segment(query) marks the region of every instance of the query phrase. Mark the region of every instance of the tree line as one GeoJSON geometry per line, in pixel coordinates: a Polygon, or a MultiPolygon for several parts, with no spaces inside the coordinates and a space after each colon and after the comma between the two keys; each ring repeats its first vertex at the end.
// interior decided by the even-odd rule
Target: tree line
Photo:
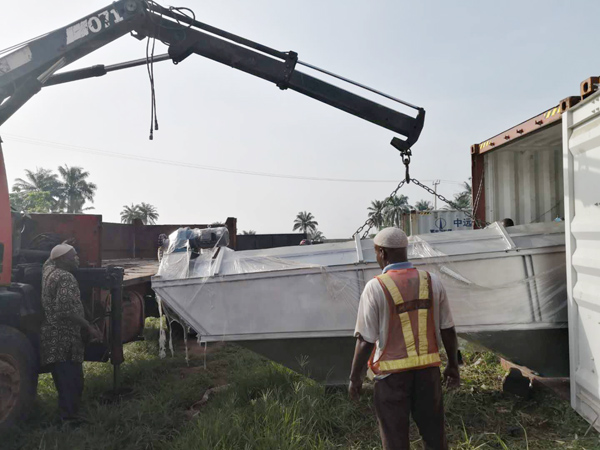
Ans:
{"type": "Polygon", "coordinates": [[[124,205],[120,215],[122,223],[132,223],[136,219],[140,219],[144,225],[154,225],[159,216],[156,207],[148,203],[143,202],[139,204],[124,205]]]}
{"type": "Polygon", "coordinates": [[[86,201],[92,203],[97,189],[96,183],[88,181],[89,172],[80,167],[71,167],[66,164],[58,167],[58,174],[49,169],[38,168],[34,171],[25,169],[25,178],[16,178],[9,196],[12,208],[18,212],[59,213],[81,213],[94,207],[85,207],[86,201]]]}
{"type": "MultiPolygon", "coordinates": [[[[433,210],[432,202],[425,200],[419,200],[414,205],[410,205],[408,197],[401,194],[381,200],[373,200],[368,208],[368,216],[371,220],[374,226],[380,229],[392,226],[401,227],[402,214],[414,211],[425,212],[433,210]]],[[[448,210],[455,209],[470,210],[472,203],[471,186],[469,182],[463,182],[463,191],[455,194],[451,204],[446,204],[442,209],[448,210]]]]}
{"type": "MultiPolygon", "coordinates": [[[[426,212],[433,210],[433,206],[431,202],[426,200],[419,200],[414,205],[410,205],[408,196],[400,194],[383,200],[373,200],[368,208],[368,217],[372,220],[373,226],[380,230],[384,228],[393,226],[398,227],[402,227],[402,214],[414,211],[426,212]]],[[[317,229],[318,223],[312,213],[306,211],[302,211],[297,214],[293,224],[293,231],[300,231],[307,234],[309,238],[314,242],[321,242],[327,238],[317,229]]],[[[455,194],[451,204],[443,206],[443,210],[456,209],[468,210],[472,208],[472,197],[471,184],[468,182],[463,182],[463,191],[455,194]]]]}
{"type": "MultiPolygon", "coordinates": [[[[97,187],[95,183],[88,181],[90,173],[82,168],[65,165],[58,167],[58,174],[49,169],[38,168],[34,171],[25,169],[25,179],[19,178],[15,179],[10,196],[11,207],[17,212],[48,213],[80,213],[94,208],[85,206],[86,202],[93,203],[97,187]]],[[[401,194],[381,200],[373,200],[368,208],[368,216],[376,228],[380,229],[390,226],[401,226],[402,214],[414,210],[426,212],[434,209],[430,201],[419,200],[412,207],[407,196],[401,194]]],[[[120,215],[121,223],[131,223],[138,218],[145,224],[155,224],[159,216],[157,209],[151,204],[143,202],[138,204],[124,205],[120,215]]],[[[301,210],[296,216],[293,225],[293,231],[300,231],[306,234],[312,242],[321,242],[327,238],[318,229],[318,223],[312,213],[301,210]]],[[[469,182],[463,182],[463,190],[455,195],[451,205],[446,205],[443,209],[470,209],[472,205],[472,190],[469,182]]],[[[256,234],[255,230],[243,231],[243,234],[256,234]]]]}
{"type": "MultiPolygon", "coordinates": [[[[93,203],[97,188],[96,184],[88,180],[90,173],[81,167],[71,167],[66,164],[57,168],[57,173],[45,168],[37,168],[33,170],[25,170],[25,178],[16,178],[9,195],[11,207],[14,211],[25,213],[82,213],[94,208],[90,206],[86,206],[86,202],[93,203]]],[[[151,204],[143,202],[139,204],[124,205],[120,215],[122,223],[132,223],[134,219],[140,219],[145,224],[155,224],[159,216],[156,208],[151,204]]]]}

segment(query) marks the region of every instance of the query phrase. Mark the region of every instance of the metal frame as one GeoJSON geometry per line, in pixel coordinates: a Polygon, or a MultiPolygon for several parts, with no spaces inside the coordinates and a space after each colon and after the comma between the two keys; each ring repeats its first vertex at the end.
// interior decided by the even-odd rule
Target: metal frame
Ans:
{"type": "Polygon", "coordinates": [[[514,140],[540,130],[556,122],[560,121],[561,117],[560,105],[549,109],[538,115],[478,144],[471,145],[471,154],[483,154],[497,149],[509,143],[514,142],[514,140]]]}
{"type": "Polygon", "coordinates": [[[124,272],[123,268],[117,267],[107,267],[103,268],[78,269],[74,274],[82,290],[86,288],[99,288],[109,290],[111,297],[110,320],[110,336],[109,340],[110,358],[113,368],[113,386],[116,391],[119,384],[120,364],[124,361],[122,337],[122,310],[123,280],[124,272]]]}
{"type": "Polygon", "coordinates": [[[356,248],[357,256],[357,263],[362,263],[364,262],[364,258],[363,253],[361,241],[359,234],[355,234],[354,239],[356,248]]]}

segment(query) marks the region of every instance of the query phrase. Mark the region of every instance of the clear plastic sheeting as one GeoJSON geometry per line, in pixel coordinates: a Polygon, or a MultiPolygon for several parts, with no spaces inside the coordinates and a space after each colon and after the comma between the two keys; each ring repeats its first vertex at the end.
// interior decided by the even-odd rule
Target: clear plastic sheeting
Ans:
{"type": "Polygon", "coordinates": [[[180,228],[172,233],[163,245],[167,246],[167,253],[172,253],[189,249],[201,249],[223,247],[229,246],[229,233],[227,227],[220,227],[201,229],[191,229],[187,227],[180,228]]]}
{"type": "Polygon", "coordinates": [[[188,251],[182,252],[163,254],[157,274],[160,277],[164,279],[177,279],[188,278],[189,270],[190,255],[188,251]]]}
{"type": "MultiPolygon", "coordinates": [[[[381,272],[375,260],[372,240],[235,252],[224,247],[195,250],[177,235],[178,244],[166,250],[157,276],[153,278],[153,287],[167,305],[200,334],[202,341],[230,340],[234,341],[276,339],[352,337],[360,295],[368,281],[381,272]]],[[[485,229],[423,235],[410,238],[409,259],[417,267],[438,275],[446,288],[455,323],[459,331],[473,332],[517,329],[530,330],[565,326],[567,320],[564,251],[564,228],[562,223],[536,224],[505,228],[496,223],[485,229]]]]}
{"type": "MultiPolygon", "coordinates": [[[[163,241],[162,246],[161,258],[158,275],[166,279],[176,279],[187,278],[194,275],[190,270],[190,262],[195,262],[198,258],[202,261],[210,261],[218,253],[221,248],[226,248],[229,243],[229,230],[225,227],[220,227],[201,229],[191,229],[187,227],[178,229],[169,235],[168,239],[163,241]]],[[[208,270],[205,276],[213,275],[208,270]]]]}
{"type": "Polygon", "coordinates": [[[521,250],[506,250],[505,255],[495,255],[489,258],[474,257],[467,259],[453,257],[441,253],[428,242],[415,236],[411,254],[413,261],[421,260],[425,265],[424,269],[439,276],[447,292],[456,325],[464,331],[476,331],[485,328],[491,331],[495,329],[508,330],[515,328],[533,329],[537,327],[552,327],[564,325],[567,321],[566,282],[566,272],[564,250],[547,253],[521,254],[521,250]]]}

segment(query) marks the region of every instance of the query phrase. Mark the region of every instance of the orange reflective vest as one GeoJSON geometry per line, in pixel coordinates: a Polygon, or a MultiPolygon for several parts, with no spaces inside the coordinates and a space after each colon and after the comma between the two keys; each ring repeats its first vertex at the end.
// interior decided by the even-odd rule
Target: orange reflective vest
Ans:
{"type": "Polygon", "coordinates": [[[441,365],[436,333],[431,283],[431,278],[428,272],[415,269],[405,269],[403,270],[391,270],[377,277],[384,291],[390,311],[387,340],[378,360],[374,361],[374,351],[369,361],[369,366],[375,375],[392,373],[441,365]]]}

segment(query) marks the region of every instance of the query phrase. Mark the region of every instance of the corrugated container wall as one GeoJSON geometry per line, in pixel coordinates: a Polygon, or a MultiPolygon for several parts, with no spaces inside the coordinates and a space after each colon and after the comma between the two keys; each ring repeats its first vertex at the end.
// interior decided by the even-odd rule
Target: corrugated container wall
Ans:
{"type": "Polygon", "coordinates": [[[566,207],[567,214],[566,225],[567,284],[569,303],[569,320],[571,405],[584,417],[600,431],[600,225],[600,197],[599,193],[600,179],[600,91],[563,115],[566,207]]]}
{"type": "MultiPolygon", "coordinates": [[[[509,218],[513,219],[516,225],[539,222],[548,222],[564,216],[562,152],[560,123],[543,129],[536,133],[524,137],[495,151],[485,153],[484,158],[485,214],[487,223],[509,218]]],[[[473,190],[477,193],[477,186],[473,186],[473,190]]]]}

